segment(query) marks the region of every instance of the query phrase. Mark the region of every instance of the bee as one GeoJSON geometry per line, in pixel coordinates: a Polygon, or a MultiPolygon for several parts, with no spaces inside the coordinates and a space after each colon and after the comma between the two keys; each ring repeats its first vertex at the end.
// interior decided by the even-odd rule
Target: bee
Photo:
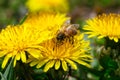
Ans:
{"type": "Polygon", "coordinates": [[[69,20],[65,22],[62,26],[62,28],[58,31],[57,38],[58,41],[62,41],[66,38],[70,38],[76,35],[77,33],[78,27],[79,29],[79,24],[70,24],[70,21],[69,20]]]}

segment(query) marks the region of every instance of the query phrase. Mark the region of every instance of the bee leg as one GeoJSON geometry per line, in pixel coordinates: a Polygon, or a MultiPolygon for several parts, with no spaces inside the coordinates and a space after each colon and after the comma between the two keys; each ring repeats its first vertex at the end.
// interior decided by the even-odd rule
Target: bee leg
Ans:
{"type": "Polygon", "coordinates": [[[69,38],[69,42],[72,44],[74,44],[74,36],[72,36],[69,38]]]}

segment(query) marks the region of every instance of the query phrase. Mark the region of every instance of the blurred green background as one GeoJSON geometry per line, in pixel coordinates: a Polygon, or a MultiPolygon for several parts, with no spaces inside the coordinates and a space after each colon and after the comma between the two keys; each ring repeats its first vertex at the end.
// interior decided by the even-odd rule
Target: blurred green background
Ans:
{"type": "Polygon", "coordinates": [[[18,23],[20,19],[24,16],[25,16],[26,12],[26,9],[24,4],[25,2],[25,0],[0,0],[0,28],[5,27],[5,26],[10,24],[14,24],[18,23]]]}
{"type": "MultiPolygon", "coordinates": [[[[112,12],[119,13],[120,7],[120,0],[68,0],[69,4],[70,10],[68,14],[72,17],[72,21],[74,21],[72,22],[79,21],[77,22],[82,21],[95,16],[104,12],[107,13],[112,12]]],[[[21,18],[27,13],[27,9],[25,5],[26,0],[0,0],[0,27],[4,27],[9,24],[14,24],[18,23],[21,18]]]]}

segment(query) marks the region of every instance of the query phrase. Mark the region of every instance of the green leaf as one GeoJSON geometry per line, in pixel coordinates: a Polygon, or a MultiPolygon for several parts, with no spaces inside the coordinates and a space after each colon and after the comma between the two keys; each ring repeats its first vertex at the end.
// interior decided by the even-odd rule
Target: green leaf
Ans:
{"type": "Polygon", "coordinates": [[[7,80],[4,75],[0,72],[0,75],[2,79],[0,80],[7,80]]]}
{"type": "Polygon", "coordinates": [[[21,24],[26,20],[27,16],[26,14],[22,19],[21,19],[19,24],[21,24]]]}
{"type": "Polygon", "coordinates": [[[9,75],[11,75],[11,71],[12,70],[11,67],[14,59],[11,60],[5,71],[4,74],[1,73],[2,76],[1,76],[2,78],[1,80],[11,80],[10,78],[11,78],[12,76],[10,77],[9,75]],[[9,77],[8,77],[9,76],[9,77]],[[7,79],[8,78],[8,79],[7,79]]]}
{"type": "Polygon", "coordinates": [[[110,59],[108,63],[108,67],[114,69],[115,71],[118,67],[118,66],[117,62],[114,61],[110,59]]]}
{"type": "Polygon", "coordinates": [[[115,70],[119,67],[118,66],[117,62],[116,62],[110,58],[111,57],[106,55],[100,58],[100,63],[103,68],[106,69],[110,68],[115,70]]]}

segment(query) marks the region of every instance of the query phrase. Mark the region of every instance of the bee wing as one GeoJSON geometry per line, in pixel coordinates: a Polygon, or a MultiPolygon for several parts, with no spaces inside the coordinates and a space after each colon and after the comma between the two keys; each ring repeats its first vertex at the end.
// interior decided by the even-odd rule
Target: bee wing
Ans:
{"type": "Polygon", "coordinates": [[[77,29],[79,29],[79,24],[72,24],[73,27],[77,29]]]}
{"type": "Polygon", "coordinates": [[[65,23],[66,24],[70,24],[70,20],[66,20],[65,23]]]}
{"type": "Polygon", "coordinates": [[[70,20],[66,20],[63,25],[63,26],[67,26],[70,25],[70,20]]]}
{"type": "Polygon", "coordinates": [[[70,24],[70,20],[66,20],[61,27],[60,31],[64,31],[70,24]]]}

